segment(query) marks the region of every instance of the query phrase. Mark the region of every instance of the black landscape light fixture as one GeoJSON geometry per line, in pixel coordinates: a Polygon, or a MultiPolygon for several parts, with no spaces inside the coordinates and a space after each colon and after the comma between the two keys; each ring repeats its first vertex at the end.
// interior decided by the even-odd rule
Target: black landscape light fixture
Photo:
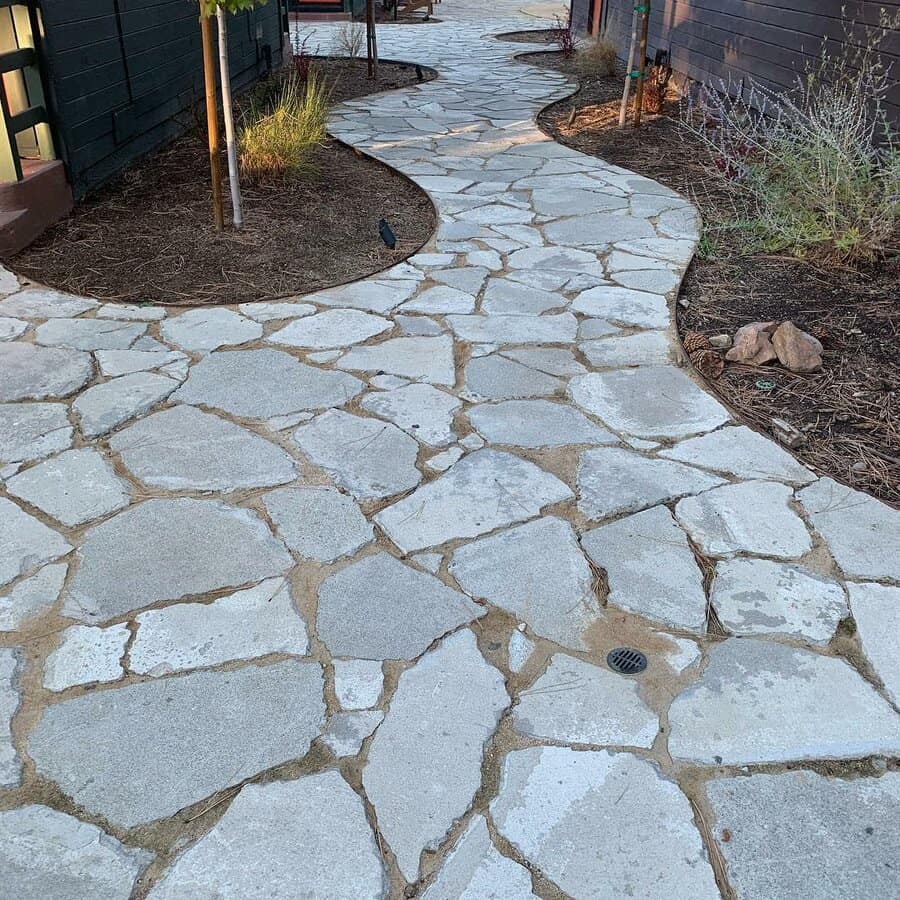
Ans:
{"type": "Polygon", "coordinates": [[[388,223],[383,217],[378,223],[378,228],[379,234],[385,245],[390,249],[395,249],[397,240],[396,236],[388,223]]]}

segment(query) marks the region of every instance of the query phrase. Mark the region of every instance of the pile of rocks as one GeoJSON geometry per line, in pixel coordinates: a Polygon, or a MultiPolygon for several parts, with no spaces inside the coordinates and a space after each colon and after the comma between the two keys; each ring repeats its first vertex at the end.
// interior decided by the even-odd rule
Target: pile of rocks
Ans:
{"type": "Polygon", "coordinates": [[[776,361],[791,372],[806,373],[819,370],[822,365],[822,343],[812,335],[799,329],[791,320],[782,322],[754,322],[739,328],[735,335],[733,345],[726,354],[726,360],[752,365],[761,365],[776,361]]]}

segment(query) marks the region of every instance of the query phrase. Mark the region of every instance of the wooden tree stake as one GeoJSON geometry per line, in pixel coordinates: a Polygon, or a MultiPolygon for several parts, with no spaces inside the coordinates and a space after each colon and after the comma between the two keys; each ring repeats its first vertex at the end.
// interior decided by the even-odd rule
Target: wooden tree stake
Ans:
{"type": "Polygon", "coordinates": [[[629,53],[624,83],[623,92],[619,115],[619,128],[624,128],[626,124],[629,97],[636,52],[638,20],[638,6],[636,5],[633,10],[631,35],[629,53]]]}
{"type": "Polygon", "coordinates": [[[216,94],[216,64],[212,18],[201,10],[200,19],[203,59],[209,150],[212,190],[213,225],[216,231],[223,231],[224,219],[220,164],[220,143],[216,94]]]}
{"type": "Polygon", "coordinates": [[[641,0],[641,33],[638,60],[638,67],[637,86],[635,95],[634,128],[639,127],[641,123],[643,99],[646,76],[646,63],[650,9],[650,0],[641,0]]]}

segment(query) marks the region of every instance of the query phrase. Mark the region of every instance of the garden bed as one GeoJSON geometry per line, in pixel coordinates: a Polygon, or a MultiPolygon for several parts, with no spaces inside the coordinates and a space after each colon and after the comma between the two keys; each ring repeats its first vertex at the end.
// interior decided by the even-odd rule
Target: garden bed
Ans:
{"type": "MultiPolygon", "coordinates": [[[[9,263],[17,273],[58,289],[111,301],[193,305],[251,302],[302,294],[367,276],[405,259],[427,241],[435,229],[435,211],[426,194],[404,176],[330,138],[312,152],[313,172],[284,181],[244,188],[245,229],[215,233],[210,226],[210,191],[205,122],[200,110],[186,133],[164,149],[130,167],[9,263]],[[376,227],[381,218],[387,219],[399,239],[394,250],[386,248],[376,227]]],[[[331,90],[331,103],[418,83],[416,66],[382,61],[377,82],[368,80],[364,60],[315,59],[314,66],[331,90]]],[[[231,215],[226,182],[226,219],[231,215]]],[[[435,77],[435,72],[423,69],[425,80],[435,77]]],[[[237,101],[247,105],[248,94],[237,101]]]]}
{"type": "MultiPolygon", "coordinates": [[[[707,335],[734,334],[737,328],[753,321],[788,320],[819,338],[824,346],[822,371],[798,376],[778,366],[727,365],[720,378],[706,382],[743,420],[770,434],[772,418],[783,418],[804,433],[805,443],[793,451],[801,460],[840,480],[896,504],[900,496],[900,255],[863,268],[847,268],[747,250],[737,234],[717,233],[714,245],[704,240],[684,279],[677,309],[678,332],[697,331],[707,335]]],[[[729,196],[717,179],[711,178],[705,149],[680,126],[674,102],[662,115],[645,114],[642,128],[620,131],[616,125],[623,78],[586,75],[558,52],[529,54],[521,60],[562,72],[581,83],[578,93],[545,109],[537,119],[543,130],[564,145],[648,176],[692,198],[707,221],[720,221],[729,196]]]]}

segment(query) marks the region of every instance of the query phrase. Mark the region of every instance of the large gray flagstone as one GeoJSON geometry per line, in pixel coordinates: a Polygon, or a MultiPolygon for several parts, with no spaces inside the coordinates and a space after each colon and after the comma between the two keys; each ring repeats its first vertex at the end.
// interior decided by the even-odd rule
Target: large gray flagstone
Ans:
{"type": "Polygon", "coordinates": [[[391,423],[352,415],[340,410],[329,410],[296,430],[293,436],[298,446],[309,459],[326,470],[338,484],[358,499],[377,499],[392,496],[407,490],[418,484],[422,477],[415,465],[418,452],[417,442],[391,423]]]}
{"type": "Polygon", "coordinates": [[[356,282],[308,295],[304,299],[326,306],[355,308],[384,314],[410,297],[418,289],[418,280],[386,279],[378,281],[370,280],[356,282]]]}
{"type": "Polygon", "coordinates": [[[489,443],[510,445],[530,448],[553,447],[581,444],[605,444],[617,442],[616,436],[592,422],[579,411],[570,406],[543,400],[511,400],[495,404],[483,404],[473,407],[469,412],[469,419],[473,426],[489,443]]]}
{"type": "Polygon", "coordinates": [[[107,433],[126,421],[142,415],[167,398],[179,385],[178,381],[160,374],[141,372],[122,376],[92,387],[78,396],[72,406],[78,416],[81,430],[86,438],[93,438],[107,433]]]}
{"type": "Polygon", "coordinates": [[[393,327],[389,320],[354,309],[331,309],[308,317],[298,318],[266,338],[269,342],[290,346],[316,349],[341,348],[361,342],[389,330],[393,327]]]}
{"type": "Polygon", "coordinates": [[[563,295],[542,290],[503,278],[493,277],[487,283],[482,302],[482,310],[491,315],[539,315],[549,310],[567,305],[568,301],[563,295]]]}
{"type": "Polygon", "coordinates": [[[431,271],[430,278],[435,281],[453,287],[470,295],[477,295],[489,271],[486,267],[478,266],[464,266],[431,271]]]}
{"type": "Polygon", "coordinates": [[[190,309],[175,317],[167,318],[159,328],[162,339],[183,349],[188,350],[208,352],[226,346],[242,344],[256,339],[262,336],[263,330],[262,325],[231,310],[220,308],[204,309],[190,309]]]}
{"type": "Polygon", "coordinates": [[[95,450],[87,448],[69,450],[25,470],[7,481],[7,492],[41,510],[63,524],[72,527],[126,507],[132,498],[128,484],[117,476],[108,462],[95,450]]]}
{"type": "Polygon", "coordinates": [[[576,360],[571,349],[523,347],[502,350],[501,355],[514,360],[536,370],[560,377],[566,377],[584,373],[588,370],[576,360]]]}
{"type": "Polygon", "coordinates": [[[602,751],[578,751],[560,747],[534,747],[509,753],[504,760],[499,795],[490,804],[491,815],[498,831],[569,896],[591,900],[617,900],[625,896],[650,900],[718,900],[720,894],[689,803],[676,784],[661,775],[655,764],[626,753],[602,751]]]}
{"type": "Polygon", "coordinates": [[[148,322],[160,321],[166,317],[167,313],[165,308],[146,305],[108,303],[97,309],[96,315],[98,319],[112,319],[126,321],[148,322]]]}
{"type": "Polygon", "coordinates": [[[900,706],[900,587],[868,583],[848,583],[847,587],[850,597],[850,605],[864,652],[884,685],[888,695],[900,706]]]}
{"type": "Polygon", "coordinates": [[[0,648],[0,788],[17,786],[20,782],[21,770],[21,761],[13,743],[12,732],[12,719],[19,707],[20,699],[18,683],[19,663],[17,652],[14,648],[0,648]]]}
{"type": "Polygon", "coordinates": [[[3,874],[2,894],[6,898],[53,900],[125,900],[133,895],[139,876],[154,857],[150,852],[126,846],[96,826],[42,805],[29,805],[0,812],[0,870],[3,874]]]}
{"type": "Polygon", "coordinates": [[[740,552],[788,559],[800,557],[812,547],[810,536],[802,520],[788,505],[794,494],[788,485],[763,480],[724,485],[697,496],[684,498],[676,506],[675,515],[704,553],[714,556],[732,556],[740,552]]]}
{"type": "Polygon", "coordinates": [[[617,241],[656,237],[656,232],[653,226],[648,220],[621,213],[607,213],[599,212],[580,216],[574,216],[549,223],[543,227],[544,236],[551,242],[569,247],[606,245],[617,241]]]}
{"type": "Polygon", "coordinates": [[[8,583],[42,564],[64,555],[72,549],[71,545],[59,534],[22,510],[10,500],[0,497],[0,586],[8,583]]]}
{"type": "Polygon", "coordinates": [[[611,671],[562,654],[557,654],[552,657],[545,673],[527,690],[520,692],[520,699],[513,711],[513,725],[519,733],[538,739],[547,739],[562,743],[651,747],[659,729],[659,716],[640,698],[638,681],[626,678],[611,671]]]}
{"type": "Polygon", "coordinates": [[[862,578],[900,580],[900,512],[863,493],[841,485],[829,478],[822,478],[799,492],[799,497],[815,527],[824,538],[835,560],[845,573],[862,578]]]}
{"type": "Polygon", "coordinates": [[[416,658],[438,638],[466,623],[485,614],[485,609],[431,575],[416,570],[383,552],[355,562],[324,580],[318,594],[317,633],[333,655],[374,660],[416,658]]]}
{"type": "Polygon", "coordinates": [[[433,447],[445,446],[457,438],[452,426],[454,414],[462,406],[462,402],[454,396],[425,384],[416,383],[385,392],[370,393],[363,397],[360,405],[366,410],[393,423],[420,442],[433,447]]]}
{"type": "Polygon", "coordinates": [[[89,354],[71,349],[43,347],[28,343],[10,342],[0,344],[0,401],[11,401],[66,397],[84,386],[92,375],[93,365],[89,354]]]}
{"type": "Polygon", "coordinates": [[[356,710],[336,713],[330,717],[327,729],[322,736],[321,741],[332,753],[337,758],[356,756],[360,751],[364,742],[383,721],[384,713],[380,710],[356,710]]]}
{"type": "Polygon", "coordinates": [[[703,579],[685,534],[677,525],[667,507],[658,506],[589,531],[582,536],[581,543],[592,560],[606,571],[609,588],[608,602],[614,606],[675,627],[700,632],[705,631],[707,602],[703,587],[703,579]]]}
{"type": "Polygon", "coordinates": [[[30,326],[27,321],[11,317],[0,317],[0,341],[7,341],[16,339],[27,331],[30,326]]]}
{"type": "Polygon", "coordinates": [[[560,395],[565,391],[565,381],[500,355],[492,354],[471,359],[466,366],[464,395],[474,400],[495,400],[560,395]]]}
{"type": "Polygon", "coordinates": [[[165,372],[171,372],[175,363],[187,366],[189,359],[186,354],[176,351],[163,351],[126,349],[122,350],[98,350],[95,355],[102,374],[111,377],[143,371],[157,370],[165,366],[165,372]]]}
{"type": "Polygon", "coordinates": [[[0,404],[0,461],[7,463],[25,462],[44,458],[71,446],[73,431],[68,419],[66,405],[59,403],[15,403],[11,404],[0,404]]]}
{"type": "Polygon", "coordinates": [[[724,484],[724,479],[680,463],[647,457],[633,451],[622,448],[611,447],[584,451],[580,458],[578,469],[579,508],[588,518],[601,519],[655,505],[683,495],[697,493],[724,484]]]}
{"type": "Polygon", "coordinates": [[[808,759],[855,758],[876,754],[895,755],[900,751],[900,717],[846,661],[770,641],[734,637],[710,648],[708,665],[698,681],[674,700],[669,711],[669,751],[673,758],[708,765],[746,765],[808,759]]]}
{"type": "Polygon", "coordinates": [[[546,189],[542,188],[534,190],[532,197],[532,204],[537,213],[548,216],[567,216],[599,212],[604,210],[619,209],[628,206],[628,199],[601,191],[598,183],[593,190],[577,188],[546,189]]]}
{"type": "Polygon", "coordinates": [[[362,382],[346,373],[330,371],[302,364],[285,352],[272,349],[212,352],[192,367],[187,380],[172,398],[177,401],[217,408],[245,418],[264,419],[300,411],[340,406],[359,394],[364,386],[362,382]]]}
{"type": "Polygon", "coordinates": [[[896,826],[900,812],[900,773],[890,772],[878,778],[841,779],[804,770],[715,779],[705,785],[714,817],[713,835],[724,858],[727,879],[742,900],[773,900],[780,897],[795,900],[861,900],[898,895],[897,860],[900,856],[900,832],[896,826]]]}
{"type": "Polygon", "coordinates": [[[35,334],[36,343],[47,346],[57,346],[80,350],[106,350],[125,349],[129,347],[146,332],[147,324],[126,322],[110,319],[51,319],[37,327],[35,334]]]}
{"type": "Polygon", "coordinates": [[[373,539],[373,528],[363,515],[358,506],[351,498],[330,487],[303,486],[278,489],[264,495],[263,500],[266,511],[289,548],[304,557],[323,562],[332,562],[340,557],[352,554],[373,539]]]}
{"type": "Polygon", "coordinates": [[[456,380],[452,338],[447,335],[432,337],[406,337],[394,338],[372,346],[351,348],[337,363],[339,369],[358,371],[382,372],[439,385],[453,386],[456,380]]]}
{"type": "Polygon", "coordinates": [[[43,613],[56,603],[63,585],[68,567],[65,563],[47,565],[33,575],[19,582],[0,598],[0,632],[15,632],[30,619],[43,613]]]}
{"type": "Polygon", "coordinates": [[[191,406],[178,405],[151,415],[124,429],[110,439],[110,448],[119,453],[126,468],[144,484],[169,490],[229,491],[244,488],[272,486],[293,480],[296,475],[296,463],[284,450],[256,434],[210,413],[203,412],[191,406]]]}
{"type": "Polygon", "coordinates": [[[566,312],[556,314],[537,316],[513,315],[447,315],[447,320],[459,340],[474,343],[518,344],[571,343],[575,340],[577,329],[577,321],[571,313],[566,312]]]}
{"type": "Polygon", "coordinates": [[[767,478],[802,484],[806,484],[814,480],[816,476],[773,441],[745,426],[730,426],[693,438],[682,441],[671,448],[660,452],[661,456],[710,469],[729,473],[745,479],[767,478]]]}
{"type": "Polygon", "coordinates": [[[29,288],[10,295],[0,302],[0,316],[17,316],[30,319],[72,318],[100,305],[94,300],[48,289],[38,288],[29,288]]]}
{"type": "Polygon", "coordinates": [[[668,364],[671,360],[671,339],[665,331],[651,330],[624,336],[614,336],[582,343],[578,347],[592,366],[608,368],[668,364]]]}
{"type": "Polygon", "coordinates": [[[669,366],[651,366],[575,376],[569,384],[569,392],[576,404],[601,419],[614,430],[645,438],[676,438],[713,430],[730,419],[728,411],[697,385],[680,369],[669,366]]]}
{"type": "Polygon", "coordinates": [[[515,251],[509,255],[508,262],[509,269],[563,270],[591,274],[603,277],[603,267],[598,261],[595,253],[564,246],[530,247],[515,251]]]}
{"type": "Polygon", "coordinates": [[[846,598],[839,582],[797,565],[757,559],[737,558],[718,562],[712,588],[711,601],[723,626],[730,632],[740,635],[780,634],[824,646],[831,640],[841,620],[849,614],[846,598]]]}
{"type": "Polygon", "coordinates": [[[482,815],[476,814],[453,848],[448,854],[435,880],[422,895],[422,900],[528,900],[537,896],[531,891],[531,876],[527,869],[500,853],[492,844],[485,819],[482,815]]]}
{"type": "Polygon", "coordinates": [[[481,782],[481,768],[485,747],[509,701],[501,673],[483,660],[473,634],[466,630],[450,637],[401,676],[386,717],[373,738],[363,773],[363,785],[377,816],[380,832],[395,854],[402,874],[409,881],[417,880],[421,851],[437,849],[453,822],[468,809],[481,782]]]}
{"type": "Polygon", "coordinates": [[[440,285],[423,291],[412,299],[403,304],[402,309],[409,312],[417,312],[431,314],[446,314],[453,313],[460,314],[473,313],[475,306],[475,297],[471,294],[450,286],[440,285]]]}
{"type": "Polygon", "coordinates": [[[619,287],[602,285],[585,290],[571,303],[571,309],[584,315],[608,319],[625,325],[643,328],[664,329],[670,325],[670,313],[665,298],[659,294],[619,287]]]}
{"type": "Polygon", "coordinates": [[[387,886],[383,865],[361,800],[336,771],[329,771],[288,781],[246,785],[209,832],[177,858],[148,895],[148,900],[267,900],[302,896],[311,900],[377,900],[386,896],[387,886]]]}
{"type": "Polygon", "coordinates": [[[533,631],[562,645],[579,649],[588,649],[585,632],[604,617],[593,591],[591,570],[578,545],[574,531],[568,523],[554,517],[545,517],[481,539],[457,549],[449,565],[450,573],[467,593],[505,609],[519,620],[527,622],[533,631]]]}
{"type": "Polygon", "coordinates": [[[459,538],[471,538],[538,515],[543,507],[573,497],[571,489],[560,480],[531,463],[509,453],[485,449],[468,455],[452,466],[446,474],[378,513],[374,519],[403,552],[408,553],[459,538]]]}
{"type": "Polygon", "coordinates": [[[124,829],[163,818],[271,767],[304,757],[324,722],[323,677],[318,663],[289,660],[265,666],[251,665],[232,671],[205,671],[92,692],[48,707],[29,737],[28,751],[40,775],[53,781],[77,804],[124,829]]]}
{"type": "Polygon", "coordinates": [[[284,301],[280,302],[252,302],[240,304],[239,308],[244,315],[260,323],[296,318],[311,315],[316,312],[316,307],[311,304],[291,301],[284,301]]]}
{"type": "Polygon", "coordinates": [[[89,529],[79,550],[80,565],[69,586],[64,603],[65,614],[89,623],[101,622],[162,601],[173,600],[255,582],[285,572],[293,563],[283,544],[271,534],[264,522],[249,510],[226,505],[218,500],[179,499],[149,499],[89,529]]]}

